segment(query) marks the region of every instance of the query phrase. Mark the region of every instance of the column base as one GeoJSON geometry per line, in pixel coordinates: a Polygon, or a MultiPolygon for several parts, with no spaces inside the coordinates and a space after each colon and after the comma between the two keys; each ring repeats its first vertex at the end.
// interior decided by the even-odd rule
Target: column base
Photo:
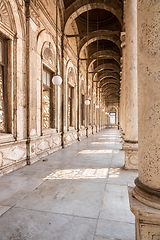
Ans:
{"type": "Polygon", "coordinates": [[[137,171],[138,167],[138,142],[134,142],[128,141],[125,140],[122,146],[122,148],[125,152],[125,163],[124,168],[127,169],[136,169],[137,171]]]}
{"type": "Polygon", "coordinates": [[[139,179],[138,176],[135,180],[135,183],[136,185],[133,191],[133,195],[136,199],[144,204],[153,208],[159,209],[160,211],[160,190],[158,189],[152,188],[143,184],[139,179]]]}
{"type": "Polygon", "coordinates": [[[135,216],[135,224],[136,236],[136,240],[160,240],[160,210],[148,206],[140,202],[135,198],[134,198],[132,193],[133,189],[134,188],[129,187],[128,189],[129,195],[130,208],[132,212],[135,216]]]}

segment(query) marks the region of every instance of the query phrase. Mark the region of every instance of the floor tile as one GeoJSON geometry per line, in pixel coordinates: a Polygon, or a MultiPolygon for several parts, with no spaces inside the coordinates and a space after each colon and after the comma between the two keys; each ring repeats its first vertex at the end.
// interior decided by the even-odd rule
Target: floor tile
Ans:
{"type": "Polygon", "coordinates": [[[130,211],[128,195],[128,191],[127,186],[118,185],[108,184],[106,187],[106,189],[104,195],[103,202],[99,218],[102,219],[110,220],[115,221],[120,221],[125,223],[127,219],[128,224],[129,223],[134,223],[134,216],[130,211]]]}
{"type": "Polygon", "coordinates": [[[6,206],[0,205],[0,216],[3,214],[7,211],[8,211],[9,208],[10,210],[10,206],[6,206]]]}
{"type": "Polygon", "coordinates": [[[76,216],[81,216],[86,217],[97,218],[100,210],[101,205],[101,201],[104,189],[104,184],[87,182],[87,179],[81,182],[74,180],[67,180],[64,179],[60,180],[49,180],[43,184],[37,189],[18,203],[16,206],[22,208],[51,212],[64,214],[68,214],[76,216]]]}
{"type": "Polygon", "coordinates": [[[36,179],[30,176],[31,177],[12,177],[12,175],[11,174],[8,178],[7,175],[3,177],[5,178],[0,179],[0,204],[6,206],[12,206],[22,199],[29,193],[41,184],[44,181],[41,179],[36,179]]]}
{"type": "Polygon", "coordinates": [[[95,231],[96,224],[96,220],[63,215],[59,215],[55,214],[28,210],[15,208],[10,209],[5,215],[0,218],[0,239],[3,240],[50,240],[93,240],[93,238],[95,231]]]}
{"type": "Polygon", "coordinates": [[[134,184],[134,180],[137,178],[138,174],[136,170],[125,170],[124,168],[120,167],[114,168],[116,167],[112,168],[112,166],[109,171],[108,183],[114,184],[125,185],[129,185],[133,186],[134,184]]]}
{"type": "Polygon", "coordinates": [[[134,228],[134,224],[120,222],[116,222],[103,220],[99,220],[98,222],[97,229],[94,240],[102,240],[106,239],[113,240],[134,240],[135,238],[134,228]]]}

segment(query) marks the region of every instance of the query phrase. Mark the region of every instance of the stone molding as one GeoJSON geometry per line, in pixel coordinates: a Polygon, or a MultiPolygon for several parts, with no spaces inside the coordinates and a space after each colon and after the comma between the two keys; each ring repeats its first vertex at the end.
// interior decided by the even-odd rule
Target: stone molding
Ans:
{"type": "Polygon", "coordinates": [[[160,210],[158,209],[153,208],[141,202],[133,196],[132,191],[133,193],[133,189],[132,187],[128,187],[129,196],[130,208],[132,212],[135,216],[136,223],[135,228],[136,226],[136,234],[137,232],[136,240],[159,240],[160,238],[160,210]]]}
{"type": "Polygon", "coordinates": [[[40,24],[39,15],[35,9],[34,5],[32,4],[31,3],[30,12],[30,16],[31,18],[38,27],[40,27],[40,24]]]}
{"type": "Polygon", "coordinates": [[[143,190],[143,191],[156,196],[159,197],[160,197],[160,189],[155,189],[143,184],[144,183],[140,183],[142,182],[138,179],[140,178],[136,178],[135,182],[136,186],[143,190]]]}
{"type": "Polygon", "coordinates": [[[153,208],[159,209],[160,211],[160,190],[158,189],[154,189],[147,186],[141,183],[138,178],[135,181],[136,186],[133,190],[133,195],[136,199],[144,204],[153,208]]]}

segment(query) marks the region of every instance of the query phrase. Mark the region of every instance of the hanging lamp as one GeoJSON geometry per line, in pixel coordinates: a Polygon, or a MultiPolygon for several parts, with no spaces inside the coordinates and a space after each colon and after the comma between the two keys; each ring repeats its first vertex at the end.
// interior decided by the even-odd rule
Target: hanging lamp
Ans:
{"type": "MultiPolygon", "coordinates": [[[[97,52],[96,58],[97,64],[97,84],[98,84],[98,38],[97,41],[97,46],[96,44],[97,52]]],[[[98,31],[98,14],[97,16],[97,33],[98,31]]],[[[96,107],[96,109],[99,109],[99,104],[97,104],[96,107]]],[[[97,103],[98,101],[98,95],[97,97],[97,103]]],[[[97,89],[96,88],[96,90],[97,90],[97,89]]],[[[99,98],[99,100],[100,100],[100,99],[99,98]]],[[[99,102],[100,104],[100,101],[99,102]]],[[[97,86],[98,86],[98,85],[97,85],[97,86]]]]}
{"type": "Polygon", "coordinates": [[[57,86],[61,85],[62,81],[62,79],[60,75],[58,73],[58,0],[56,0],[56,73],[54,77],[52,79],[52,83],[56,86],[57,86]]]}
{"type": "Polygon", "coordinates": [[[90,105],[90,100],[88,98],[88,64],[89,66],[88,61],[89,63],[88,58],[88,38],[89,24],[89,16],[88,7],[88,3],[87,5],[87,65],[86,63],[87,67],[86,65],[87,69],[86,79],[87,89],[87,99],[85,101],[85,105],[88,105],[86,106],[90,105]]]}
{"type": "Polygon", "coordinates": [[[90,105],[90,100],[88,99],[86,100],[85,101],[85,105],[90,105]]]}

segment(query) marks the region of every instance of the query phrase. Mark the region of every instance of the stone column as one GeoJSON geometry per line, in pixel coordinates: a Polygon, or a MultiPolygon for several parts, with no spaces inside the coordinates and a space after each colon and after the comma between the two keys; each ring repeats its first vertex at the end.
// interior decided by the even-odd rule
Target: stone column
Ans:
{"type": "Polygon", "coordinates": [[[120,110],[121,108],[121,119],[120,123],[121,129],[121,136],[124,141],[125,135],[125,32],[122,32],[121,35],[121,41],[122,53],[123,57],[120,59],[121,65],[121,93],[120,99],[121,105],[120,110]]]}
{"type": "Polygon", "coordinates": [[[100,82],[99,84],[99,131],[101,131],[101,100],[100,87],[100,82]]]}
{"type": "Polygon", "coordinates": [[[120,64],[121,70],[120,74],[121,84],[121,89],[120,104],[121,116],[120,125],[120,129],[121,133],[122,141],[124,141],[125,135],[125,63],[126,57],[125,59],[126,51],[126,47],[125,49],[126,44],[125,39],[125,4],[126,0],[124,0],[123,15],[123,31],[121,33],[121,44],[122,52],[122,56],[120,60],[120,64]]]}
{"type": "Polygon", "coordinates": [[[126,34],[125,38],[126,42],[125,51],[126,52],[125,56],[125,137],[123,147],[125,151],[125,169],[138,169],[138,111],[137,88],[137,0],[127,0],[125,4],[125,28],[126,34]]]}
{"type": "Polygon", "coordinates": [[[139,175],[135,182],[136,186],[133,191],[133,197],[130,193],[130,200],[131,210],[134,214],[136,218],[136,228],[137,240],[160,240],[160,33],[160,0],[148,0],[146,1],[138,0],[138,8],[137,12],[138,16],[138,88],[138,138],[139,150],[138,155],[139,161],[139,165],[138,169],[139,175]]]}
{"type": "Polygon", "coordinates": [[[80,66],[79,61],[80,60],[78,55],[77,62],[77,140],[80,141],[80,81],[79,70],[80,66]]]}
{"type": "MultiPolygon", "coordinates": [[[[100,131],[99,130],[99,126],[98,123],[99,120],[98,116],[99,110],[100,109],[96,108],[96,132],[100,131]]],[[[99,105],[99,101],[98,90],[98,80],[96,83],[96,105],[99,105]]]]}

